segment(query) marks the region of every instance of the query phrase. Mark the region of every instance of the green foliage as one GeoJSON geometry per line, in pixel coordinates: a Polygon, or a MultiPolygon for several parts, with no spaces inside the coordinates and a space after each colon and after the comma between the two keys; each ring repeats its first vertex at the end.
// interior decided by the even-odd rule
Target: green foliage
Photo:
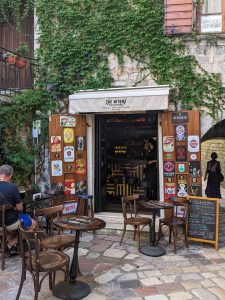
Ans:
{"type": "MultiPolygon", "coordinates": [[[[50,109],[54,111],[58,102],[67,99],[68,95],[78,90],[87,89],[108,88],[113,85],[113,79],[108,66],[108,59],[110,54],[116,55],[122,67],[125,55],[137,61],[141,69],[150,73],[158,84],[167,84],[171,87],[176,87],[170,95],[170,99],[176,106],[179,100],[183,109],[190,109],[195,107],[208,111],[211,116],[215,118],[224,105],[224,91],[219,74],[211,74],[202,69],[194,56],[185,54],[185,37],[168,37],[163,34],[163,1],[145,0],[35,0],[36,12],[39,23],[39,42],[40,46],[36,54],[36,89],[25,93],[15,98],[11,105],[2,106],[0,110],[0,116],[3,127],[7,133],[7,138],[4,143],[5,151],[1,158],[0,163],[6,162],[11,163],[15,166],[23,180],[28,178],[32,175],[34,155],[41,153],[39,148],[33,147],[31,135],[32,123],[35,118],[35,111],[39,110],[45,113],[50,109]],[[18,138],[23,131],[23,138],[18,138]]],[[[21,6],[22,0],[2,0],[4,5],[0,6],[0,20],[5,21],[12,21],[18,25],[32,6],[32,0],[24,1],[25,5],[21,6]]],[[[46,130],[42,130],[40,145],[45,145],[47,133],[47,121],[45,120],[46,130]]]]}
{"type": "Polygon", "coordinates": [[[12,23],[10,24],[15,25],[18,30],[21,28],[21,24],[23,20],[28,14],[31,9],[33,9],[34,5],[34,0],[1,0],[0,9],[0,23],[5,22],[12,23]]]}
{"type": "Polygon", "coordinates": [[[48,92],[37,90],[31,90],[25,92],[22,94],[15,97],[10,104],[1,104],[0,114],[1,126],[1,132],[5,139],[1,140],[0,144],[2,149],[0,157],[0,165],[5,163],[10,164],[15,168],[15,179],[17,183],[26,184],[31,182],[31,177],[34,171],[34,157],[40,155],[42,149],[42,145],[46,143],[47,137],[48,119],[43,119],[42,124],[42,133],[40,137],[40,146],[36,148],[33,144],[32,137],[32,127],[33,121],[38,118],[35,113],[38,110],[47,115],[48,110],[56,108],[56,103],[52,99],[52,95],[48,92]]]}
{"type": "Polygon", "coordinates": [[[80,89],[105,88],[112,86],[112,78],[108,68],[108,57],[110,53],[116,54],[122,65],[124,54],[138,61],[143,68],[149,70],[158,84],[167,84],[171,87],[176,87],[178,91],[170,97],[173,102],[181,101],[182,108],[187,109],[194,107],[203,109],[207,108],[212,116],[216,117],[218,110],[222,108],[224,93],[220,78],[217,74],[209,74],[200,67],[194,56],[184,54],[184,43],[182,37],[178,38],[168,37],[163,34],[163,1],[147,0],[69,0],[65,1],[55,0],[36,0],[37,12],[40,25],[40,33],[39,40],[41,47],[38,52],[38,57],[41,62],[38,69],[38,86],[44,88],[46,84],[54,86],[54,90],[57,96],[61,97],[80,89]]]}

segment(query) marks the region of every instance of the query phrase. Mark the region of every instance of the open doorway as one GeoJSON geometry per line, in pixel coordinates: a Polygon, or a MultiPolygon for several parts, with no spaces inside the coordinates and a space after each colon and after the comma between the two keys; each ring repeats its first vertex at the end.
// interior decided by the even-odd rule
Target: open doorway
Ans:
{"type": "Polygon", "coordinates": [[[158,117],[157,112],[145,113],[147,114],[102,115],[96,116],[96,138],[95,191],[96,207],[98,211],[122,212],[121,197],[137,193],[141,197],[151,199],[158,199],[158,193],[157,155],[158,117]],[[153,157],[155,165],[154,186],[146,186],[145,182],[153,179],[148,177],[153,175],[153,164],[149,170],[148,162],[150,158],[153,162],[153,157]],[[151,145],[149,144],[154,144],[154,157],[152,156],[151,145]],[[148,155],[151,151],[151,156],[148,155]]]}

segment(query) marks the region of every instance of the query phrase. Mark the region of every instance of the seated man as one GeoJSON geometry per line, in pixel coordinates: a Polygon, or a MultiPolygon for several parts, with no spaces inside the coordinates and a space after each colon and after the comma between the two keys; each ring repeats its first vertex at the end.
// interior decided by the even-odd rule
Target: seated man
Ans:
{"type": "MultiPolygon", "coordinates": [[[[10,181],[13,174],[13,168],[8,165],[2,165],[0,168],[0,205],[6,204],[10,204],[14,207],[11,209],[6,211],[6,228],[9,233],[7,240],[7,247],[5,256],[7,257],[18,254],[18,250],[17,246],[18,242],[18,225],[20,224],[19,217],[19,212],[22,212],[23,206],[18,189],[14,183],[13,185],[10,181]]],[[[34,220],[32,223],[31,228],[35,228],[36,224],[34,220]]],[[[2,217],[0,213],[0,226],[2,226],[2,217]]]]}

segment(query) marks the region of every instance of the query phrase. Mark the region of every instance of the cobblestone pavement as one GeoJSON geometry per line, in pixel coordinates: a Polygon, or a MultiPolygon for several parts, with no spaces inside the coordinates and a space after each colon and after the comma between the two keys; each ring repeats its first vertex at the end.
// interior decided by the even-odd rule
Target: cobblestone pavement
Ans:
{"type": "MultiPolygon", "coordinates": [[[[82,275],[79,279],[88,283],[91,287],[92,293],[84,299],[89,300],[117,300],[121,299],[128,300],[176,300],[201,299],[208,300],[225,299],[225,205],[221,208],[220,219],[219,252],[215,251],[213,247],[209,245],[202,245],[198,243],[191,243],[187,249],[184,245],[183,239],[180,235],[178,250],[176,256],[173,252],[173,246],[168,243],[167,238],[160,243],[166,247],[166,255],[156,258],[146,256],[137,252],[137,248],[129,233],[120,247],[119,243],[121,232],[99,231],[95,236],[91,233],[82,234],[79,252],[79,262],[82,275]]],[[[4,272],[0,272],[0,299],[15,300],[16,295],[20,280],[21,262],[18,257],[6,259],[6,268],[4,272]]],[[[28,275],[23,288],[20,300],[29,300],[33,299],[33,286],[31,277],[28,275]]],[[[48,281],[46,278],[39,296],[39,300],[49,299],[50,300],[56,299],[52,294],[48,287],[48,281]]],[[[66,252],[72,256],[72,248],[66,252]]],[[[143,244],[147,242],[147,235],[145,240],[142,241],[143,244]]]]}

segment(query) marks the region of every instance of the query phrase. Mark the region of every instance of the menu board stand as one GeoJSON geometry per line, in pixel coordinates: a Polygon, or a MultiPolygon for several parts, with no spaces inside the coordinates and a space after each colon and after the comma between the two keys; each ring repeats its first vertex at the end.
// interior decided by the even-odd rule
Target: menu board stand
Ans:
{"type": "Polygon", "coordinates": [[[218,250],[218,238],[219,216],[219,198],[207,198],[203,197],[189,196],[188,198],[189,202],[188,225],[187,231],[188,239],[189,240],[204,243],[208,243],[214,245],[215,249],[218,250]]]}

